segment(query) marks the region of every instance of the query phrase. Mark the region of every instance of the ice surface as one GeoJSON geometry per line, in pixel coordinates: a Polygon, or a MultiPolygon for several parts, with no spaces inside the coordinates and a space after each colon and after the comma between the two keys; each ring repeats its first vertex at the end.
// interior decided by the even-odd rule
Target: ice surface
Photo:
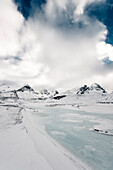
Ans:
{"type": "MultiPolygon", "coordinates": [[[[113,114],[103,113],[93,113],[89,112],[72,110],[68,109],[60,108],[56,107],[58,108],[47,108],[44,112],[48,115],[44,118],[44,114],[42,115],[44,122],[46,126],[46,130],[50,136],[51,136],[70,151],[72,153],[76,156],[78,157],[90,166],[95,170],[112,170],[113,168],[113,136],[109,136],[95,133],[92,131],[90,131],[90,128],[95,128],[95,127],[113,132],[113,114]]],[[[41,114],[40,114],[36,116],[41,116],[41,114]]]]}

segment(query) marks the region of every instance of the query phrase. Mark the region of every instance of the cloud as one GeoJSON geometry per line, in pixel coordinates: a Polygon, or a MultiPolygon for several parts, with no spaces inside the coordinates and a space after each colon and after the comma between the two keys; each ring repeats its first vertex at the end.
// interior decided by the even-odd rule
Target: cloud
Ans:
{"type": "MultiPolygon", "coordinates": [[[[0,66],[0,79],[3,80],[15,81],[24,84],[22,83],[30,84],[34,86],[49,86],[57,88],[71,88],[78,85],[95,81],[103,80],[105,76],[112,72],[110,69],[106,68],[103,62],[103,56],[100,60],[100,56],[102,52],[101,45],[105,40],[107,32],[106,26],[97,20],[93,20],[84,13],[85,6],[90,3],[95,3],[95,0],[83,0],[79,1],[75,0],[71,1],[63,0],[49,0],[43,9],[45,14],[43,15],[36,12],[34,17],[29,17],[28,20],[24,20],[21,14],[17,11],[16,7],[11,1],[5,0],[2,3],[2,7],[3,11],[0,15],[1,28],[0,29],[0,48],[2,44],[0,52],[1,61],[0,66]],[[6,12],[5,5],[7,8],[7,12],[11,14],[7,15],[6,12]],[[102,79],[98,79],[99,76],[102,79]]],[[[102,55],[105,57],[108,55],[102,55]]]]}
{"type": "Polygon", "coordinates": [[[109,57],[110,60],[113,61],[113,46],[109,44],[105,43],[105,41],[102,41],[98,43],[97,46],[97,50],[99,55],[99,59],[103,59],[107,57],[109,57]]]}
{"type": "Polygon", "coordinates": [[[19,48],[19,37],[18,35],[21,28],[23,22],[23,18],[21,14],[17,11],[16,7],[12,1],[10,0],[1,0],[0,7],[0,56],[3,56],[16,55],[19,48]]]}
{"type": "Polygon", "coordinates": [[[79,15],[84,13],[84,9],[86,5],[88,5],[92,3],[98,3],[102,1],[106,1],[104,0],[97,0],[99,1],[91,0],[78,0],[80,1],[76,0],[61,0],[63,1],[57,0],[48,0],[47,3],[47,8],[50,13],[52,10],[52,14],[53,12],[57,12],[55,11],[54,10],[57,5],[57,8],[59,8],[63,10],[66,10],[68,5],[73,4],[71,5],[76,6],[73,8],[74,10],[75,15],[79,15]]]}

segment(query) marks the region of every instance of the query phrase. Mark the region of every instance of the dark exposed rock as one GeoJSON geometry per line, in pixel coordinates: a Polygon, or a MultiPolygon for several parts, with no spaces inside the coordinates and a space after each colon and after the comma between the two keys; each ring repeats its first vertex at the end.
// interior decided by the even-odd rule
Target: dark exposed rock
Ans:
{"type": "Polygon", "coordinates": [[[89,87],[86,85],[85,85],[79,89],[77,93],[78,94],[84,94],[85,92],[85,91],[89,90],[89,87]]]}
{"type": "Polygon", "coordinates": [[[90,90],[103,91],[101,92],[106,93],[105,89],[102,88],[99,84],[95,83],[92,85],[91,84],[90,90]]]}
{"type": "Polygon", "coordinates": [[[21,91],[22,92],[26,91],[30,91],[34,92],[34,90],[28,85],[26,85],[21,88],[17,90],[17,92],[21,91]]]}
{"type": "Polygon", "coordinates": [[[99,132],[99,129],[94,129],[94,131],[99,132]]]}
{"type": "Polygon", "coordinates": [[[54,96],[58,94],[59,94],[59,93],[56,89],[54,95],[54,96]]]}
{"type": "Polygon", "coordinates": [[[58,96],[54,96],[53,99],[57,100],[61,100],[59,99],[66,97],[66,95],[62,95],[58,96]]]}

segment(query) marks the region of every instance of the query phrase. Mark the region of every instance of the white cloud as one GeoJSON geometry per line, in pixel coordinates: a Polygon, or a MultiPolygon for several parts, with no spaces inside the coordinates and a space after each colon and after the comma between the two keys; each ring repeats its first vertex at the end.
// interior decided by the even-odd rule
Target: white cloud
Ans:
{"type": "Polygon", "coordinates": [[[102,40],[105,33],[105,27],[97,22],[93,24],[84,30],[80,30],[76,29],[74,31],[70,31],[65,32],[60,29],[53,26],[49,26],[43,23],[35,21],[29,20],[27,24],[25,29],[26,33],[23,32],[22,41],[23,45],[26,50],[21,52],[21,55],[23,60],[19,69],[18,65],[19,71],[25,69],[26,71],[22,72],[21,75],[28,75],[24,79],[28,81],[28,79],[32,81],[38,80],[37,85],[43,84],[54,86],[61,87],[59,86],[67,87],[71,87],[77,84],[81,83],[87,79],[85,78],[92,76],[95,72],[95,68],[101,69],[99,67],[101,63],[97,58],[96,49],[96,45],[101,38],[102,40]],[[99,31],[102,29],[103,27],[103,31],[99,31]],[[88,32],[88,31],[90,31],[90,36],[88,32]],[[28,68],[27,66],[29,66],[29,70],[28,68]],[[26,69],[25,68],[26,65],[26,69]]]}
{"type": "Polygon", "coordinates": [[[59,12],[56,10],[67,10],[67,6],[71,4],[72,4],[72,8],[73,12],[75,15],[76,17],[76,15],[80,15],[84,13],[84,9],[86,5],[93,3],[97,3],[107,1],[105,0],[78,0],[80,1],[76,0],[48,0],[47,2],[46,11],[49,16],[50,14],[50,17],[54,17],[56,16],[56,12],[59,12]]]}
{"type": "Polygon", "coordinates": [[[23,18],[21,14],[18,12],[17,11],[16,7],[12,1],[10,0],[1,0],[0,3],[0,56],[16,55],[19,48],[19,38],[18,33],[20,30],[23,22],[23,18]]]}
{"type": "MultiPolygon", "coordinates": [[[[69,1],[65,0],[61,1],[62,0],[49,0],[46,9],[47,14],[50,24],[39,20],[37,16],[34,18],[29,18],[29,20],[23,23],[23,18],[19,12],[17,12],[15,5],[10,0],[3,0],[2,3],[2,8],[1,9],[5,9],[5,6],[7,6],[7,13],[3,10],[0,13],[0,21],[1,25],[0,30],[0,56],[2,60],[0,62],[0,80],[7,80],[30,84],[36,86],[51,86],[58,87],[69,88],[92,81],[98,80],[100,76],[102,81],[106,75],[109,74],[104,68],[101,61],[97,59],[99,54],[100,56],[104,48],[102,46],[106,47],[106,44],[102,45],[102,41],[104,42],[106,35],[106,27],[101,23],[97,21],[93,21],[83,14],[85,5],[88,3],[94,2],[94,0],[80,0],[82,1],[73,0],[73,3],[77,5],[77,8],[73,8],[74,16],[74,22],[78,22],[78,20],[85,22],[82,29],[77,26],[63,27],[59,27],[54,24],[56,22],[56,18],[60,20],[60,16],[63,20],[62,9],[67,12],[66,5],[69,1]],[[10,57],[18,54],[21,60],[14,59],[10,57]],[[56,10],[54,10],[56,6],[61,10],[58,14],[56,10]],[[11,56],[6,60],[2,59],[5,56],[11,56]],[[80,14],[80,18],[76,19],[80,14]]],[[[108,53],[108,45],[106,49],[108,53]]],[[[109,53],[111,58],[111,50],[109,53]]],[[[109,47],[110,49],[113,47],[109,47]]]]}
{"type": "Polygon", "coordinates": [[[105,41],[102,41],[98,43],[97,46],[97,51],[99,55],[99,59],[103,59],[107,57],[109,57],[110,60],[113,61],[113,46],[104,42],[105,41]]]}

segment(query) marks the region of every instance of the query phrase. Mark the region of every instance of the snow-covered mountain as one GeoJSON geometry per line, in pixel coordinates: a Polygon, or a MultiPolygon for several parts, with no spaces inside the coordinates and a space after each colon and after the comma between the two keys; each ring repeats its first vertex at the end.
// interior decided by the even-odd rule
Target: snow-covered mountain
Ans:
{"type": "Polygon", "coordinates": [[[95,92],[99,92],[103,94],[107,93],[106,92],[105,89],[102,88],[99,84],[95,83],[93,84],[89,87],[86,85],[82,86],[84,87],[79,88],[79,91],[78,89],[77,94],[83,94],[95,92]]]}
{"type": "Polygon", "coordinates": [[[28,85],[26,85],[21,88],[16,91],[18,92],[26,92],[24,91],[34,92],[34,90],[28,85]]]}
{"type": "Polygon", "coordinates": [[[3,83],[0,87],[0,100],[20,100],[18,101],[23,100],[27,101],[28,100],[38,102],[44,101],[47,102],[54,102],[66,104],[70,104],[77,103],[82,104],[80,103],[86,104],[102,102],[108,101],[112,102],[113,100],[113,93],[109,94],[107,93],[105,89],[98,84],[96,83],[95,83],[90,86],[85,85],[79,88],[75,88],[71,90],[69,90],[63,93],[59,93],[57,90],[51,89],[44,89],[37,91],[36,91],[31,87],[28,85],[26,85],[22,87],[17,89],[15,88],[13,89],[3,83]]]}
{"type": "Polygon", "coordinates": [[[39,98],[38,94],[39,93],[37,93],[32,89],[34,88],[32,88],[28,85],[26,85],[16,90],[17,94],[19,99],[28,100],[38,100],[38,96],[39,98]]]}
{"type": "Polygon", "coordinates": [[[75,88],[71,90],[69,90],[65,92],[66,96],[65,98],[61,99],[63,103],[80,103],[78,104],[84,103],[82,104],[96,103],[101,102],[104,98],[108,96],[108,95],[104,88],[102,88],[99,84],[95,83],[90,86],[85,85],[79,88],[75,88]]]}
{"type": "Polygon", "coordinates": [[[29,100],[27,99],[40,100],[45,100],[49,98],[52,98],[58,94],[60,93],[56,90],[51,89],[53,90],[48,89],[50,90],[46,89],[42,89],[41,91],[34,91],[34,89],[33,89],[28,85],[26,85],[21,88],[17,90],[18,97],[21,98],[25,99],[29,100]]]}
{"type": "Polygon", "coordinates": [[[44,100],[43,101],[47,99],[52,99],[57,95],[60,93],[56,90],[50,89],[43,89],[39,91],[36,91],[28,85],[26,85],[18,89],[14,88],[11,87],[5,84],[1,84],[3,85],[0,85],[0,99],[3,100],[7,100],[5,99],[10,100],[8,99],[12,100],[10,99],[14,100],[13,99],[25,100],[38,101],[42,100],[40,101],[44,100]]]}
{"type": "Polygon", "coordinates": [[[40,93],[43,97],[47,97],[47,95],[50,99],[51,98],[59,94],[60,93],[56,90],[52,89],[44,89],[40,91],[40,93]]]}
{"type": "Polygon", "coordinates": [[[92,84],[92,85],[88,87],[89,86],[85,85],[79,88],[75,88],[67,91],[65,93],[66,95],[79,94],[84,94],[89,93],[93,91],[98,91],[99,93],[99,91],[103,93],[107,93],[104,88],[102,88],[99,84],[96,83],[92,84]]]}

